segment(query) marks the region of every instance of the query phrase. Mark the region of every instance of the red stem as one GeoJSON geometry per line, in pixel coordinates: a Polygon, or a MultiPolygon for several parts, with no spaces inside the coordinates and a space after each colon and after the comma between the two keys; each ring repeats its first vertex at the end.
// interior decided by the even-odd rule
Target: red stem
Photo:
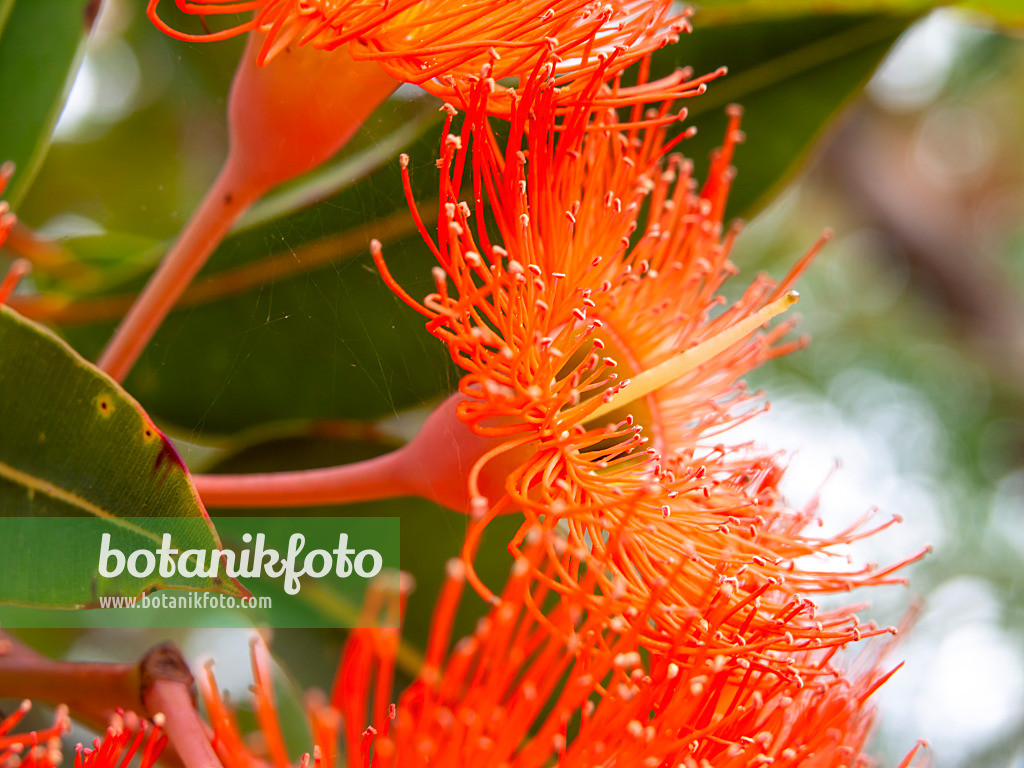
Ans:
{"type": "Polygon", "coordinates": [[[242,213],[266,191],[262,186],[245,181],[230,157],[187,225],[119,326],[96,364],[118,382],[123,380],[156,330],[211,254],[242,213]]]}
{"type": "Polygon", "coordinates": [[[366,461],[327,468],[285,472],[233,475],[194,475],[193,479],[202,502],[209,507],[288,507],[326,505],[393,498],[410,495],[420,495],[415,484],[415,477],[408,471],[407,462],[408,448],[404,448],[366,461]]]}
{"type": "Polygon", "coordinates": [[[144,694],[145,702],[150,712],[163,714],[164,719],[163,728],[186,768],[223,768],[208,738],[204,724],[197,714],[189,687],[179,680],[159,679],[151,682],[144,694]]]}
{"type": "Polygon", "coordinates": [[[329,468],[247,475],[193,475],[195,486],[203,502],[210,507],[295,507],[337,504],[411,496],[428,499],[457,512],[468,513],[484,497],[494,504],[505,495],[505,482],[508,474],[533,455],[534,447],[528,438],[504,439],[478,435],[459,420],[458,411],[466,396],[456,392],[440,404],[431,414],[414,439],[398,450],[366,461],[329,468]]]}
{"type": "Polygon", "coordinates": [[[125,318],[97,364],[117,381],[122,380],[171,308],[243,211],[269,189],[321,164],[336,153],[399,84],[373,62],[355,62],[344,49],[327,52],[304,46],[289,47],[264,66],[259,66],[257,55],[265,36],[253,32],[236,71],[229,98],[228,115],[231,148],[225,166],[187,226],[125,318]]]}

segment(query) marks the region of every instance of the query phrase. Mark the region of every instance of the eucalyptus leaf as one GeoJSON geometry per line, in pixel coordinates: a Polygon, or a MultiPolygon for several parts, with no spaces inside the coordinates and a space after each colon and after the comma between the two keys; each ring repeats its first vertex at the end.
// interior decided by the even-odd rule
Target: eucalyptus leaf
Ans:
{"type": "Polygon", "coordinates": [[[1002,24],[1019,28],[1024,27],[1024,6],[1017,0],[962,0],[958,6],[982,12],[990,15],[1002,24]]]}
{"type": "MultiPolygon", "coordinates": [[[[164,582],[157,572],[141,578],[130,575],[126,569],[119,577],[97,581],[100,535],[110,532],[154,551],[166,532],[178,549],[215,549],[220,543],[177,451],[130,396],[51,333],[6,307],[0,309],[0,458],[0,517],[5,537],[5,555],[0,560],[0,580],[4,602],[35,607],[65,608],[95,605],[101,596],[135,596],[160,586],[186,586],[185,582],[164,582]],[[36,535],[45,528],[53,535],[36,535]],[[49,518],[62,518],[48,527],[49,518]]],[[[234,580],[202,578],[186,582],[191,588],[211,588],[233,595],[246,594],[234,580]]]]}
{"type": "Polygon", "coordinates": [[[935,8],[949,7],[970,9],[989,15],[998,22],[1011,26],[1021,26],[1024,22],[1024,7],[1016,0],[961,0],[957,2],[936,2],[932,0],[845,0],[841,5],[832,0],[701,0],[698,20],[701,25],[818,14],[849,13],[872,13],[902,15],[924,13],[935,8]]]}
{"type": "Polygon", "coordinates": [[[710,152],[722,143],[727,123],[726,106],[734,103],[742,106],[745,141],[734,154],[737,171],[727,209],[730,216],[750,217],[758,212],[800,167],[817,138],[846,103],[858,94],[890,47],[913,20],[906,16],[836,14],[703,26],[695,19],[695,31],[678,45],[668,48],[677,58],[657,57],[653,70],[655,77],[669,74],[674,66],[691,65],[700,74],[728,64],[728,74],[712,82],[704,95],[687,100],[688,122],[698,127],[698,135],[681,146],[681,151],[696,162],[697,178],[703,178],[710,152]]]}
{"type": "Polygon", "coordinates": [[[100,0],[6,0],[0,3],[0,115],[0,161],[13,160],[18,170],[7,194],[8,200],[15,209],[37,173],[48,148],[53,129],[64,105],[84,50],[84,43],[98,10],[100,0]]]}

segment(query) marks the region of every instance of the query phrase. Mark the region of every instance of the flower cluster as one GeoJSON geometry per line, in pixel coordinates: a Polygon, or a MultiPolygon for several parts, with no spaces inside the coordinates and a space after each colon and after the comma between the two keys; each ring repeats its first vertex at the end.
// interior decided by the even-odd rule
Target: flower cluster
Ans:
{"type": "MultiPolygon", "coordinates": [[[[557,84],[564,89],[564,98],[578,95],[595,72],[609,78],[650,52],[674,41],[689,28],[690,11],[674,12],[670,0],[517,0],[500,3],[466,3],[453,0],[389,0],[383,3],[328,0],[175,0],[178,9],[192,15],[219,15],[255,11],[251,19],[225,30],[206,34],[187,34],[165,23],[158,14],[160,0],[149,0],[148,15],[162,30],[182,40],[218,40],[250,31],[265,36],[256,59],[263,65],[292,44],[330,50],[346,45],[353,60],[373,60],[397,81],[414,83],[445,99],[457,101],[470,82],[486,67],[496,79],[517,78],[521,80],[550,65],[557,84]]],[[[497,98],[490,100],[492,109],[499,112],[508,110],[497,98]]]]}
{"type": "MultiPolygon", "coordinates": [[[[787,339],[794,322],[767,323],[797,301],[792,286],[828,237],[823,237],[780,282],[760,274],[731,302],[723,298],[723,286],[737,271],[728,256],[740,228],[723,224],[734,148],[742,137],[738,107],[702,184],[677,148],[692,132],[671,130],[685,115],[673,98],[701,93],[704,83],[681,74],[648,84],[646,62],[630,90],[604,69],[576,79],[568,101],[555,68],[545,65],[503,92],[493,60],[446,105],[437,223],[425,223],[411,194],[410,157],[400,163],[412,214],[435,259],[435,292],[418,301],[391,277],[379,242],[370,250],[385,282],[417,312],[463,372],[458,392],[436,409],[412,444],[361,473],[357,465],[288,476],[200,478],[202,496],[226,502],[316,486],[305,501],[316,503],[411,490],[471,516],[461,559],[452,562],[436,608],[426,658],[414,682],[392,703],[397,629],[357,629],[347,641],[332,694],[309,699],[315,765],[337,766],[339,740],[348,765],[672,766],[845,765],[860,763],[873,712],[866,699],[890,676],[883,659],[893,640],[880,640],[846,672],[845,645],[897,629],[861,624],[855,606],[819,611],[816,597],[895,581],[902,565],[845,567],[845,546],[894,523],[867,521],[828,537],[811,533],[817,510],[789,507],[779,489],[785,458],[750,445],[723,443],[728,429],[760,412],[760,394],[747,392],[741,378],[753,368],[805,343],[787,339]],[[482,532],[499,514],[522,514],[523,524],[509,545],[516,562],[504,588],[493,592],[472,567],[482,532]],[[454,616],[465,581],[493,604],[475,632],[448,650],[454,616]],[[495,124],[494,93],[507,98],[507,123],[495,124]]],[[[245,768],[267,757],[283,768],[288,759],[276,720],[265,649],[256,645],[253,665],[263,753],[250,752],[208,669],[204,691],[222,757],[229,768],[245,768]]]]}
{"type": "MultiPolygon", "coordinates": [[[[16,287],[18,282],[30,269],[30,263],[23,259],[18,259],[11,264],[2,280],[0,280],[0,305],[2,307],[16,287]]],[[[9,204],[5,201],[0,201],[0,247],[2,247],[7,238],[9,232],[16,222],[16,215],[10,211],[9,204]]],[[[8,161],[0,164],[0,194],[2,194],[14,173],[14,164],[8,161]]]]}
{"type": "MultiPolygon", "coordinates": [[[[677,119],[670,104],[622,119],[613,111],[582,104],[559,118],[550,84],[538,82],[515,101],[508,142],[497,142],[482,99],[445,143],[436,240],[419,224],[437,259],[436,292],[418,303],[390,278],[378,247],[373,250],[384,277],[405,301],[428,318],[427,329],[447,344],[452,360],[464,370],[458,393],[425,427],[451,440],[469,483],[434,481],[436,500],[473,515],[464,551],[470,579],[484,596],[493,596],[471,570],[481,530],[500,513],[523,512],[525,521],[510,547],[515,555],[530,537],[542,540],[550,568],[533,568],[535,577],[576,606],[636,625],[642,646],[661,651],[737,655],[757,665],[794,668],[794,654],[840,645],[883,630],[861,626],[853,608],[818,613],[811,596],[893,581],[896,567],[841,570],[826,562],[845,545],[892,523],[821,537],[807,532],[816,510],[788,508],[778,489],[782,459],[747,445],[725,446],[721,433],[757,412],[740,378],[752,368],[803,343],[783,341],[791,322],[756,335],[756,330],[795,299],[790,288],[821,242],[779,283],[760,275],[737,300],[723,307],[722,283],[737,271],[727,258],[738,228],[724,229],[722,219],[732,171],[729,164],[739,133],[739,111],[734,109],[724,145],[713,157],[707,180],[699,190],[689,161],[670,151],[687,133],[668,139],[667,127],[677,119]],[[463,201],[462,179],[468,167],[473,182],[463,201]],[[501,244],[487,226],[491,212],[501,244]],[[691,639],[679,645],[680,629],[691,639]]],[[[445,448],[426,438],[421,447],[435,455],[445,448]]]]}
{"type": "MultiPolygon", "coordinates": [[[[760,274],[733,301],[723,298],[737,227],[724,224],[734,148],[741,139],[739,108],[732,108],[726,136],[700,185],[691,162],[675,151],[693,132],[672,130],[685,115],[677,99],[698,95],[719,72],[693,79],[688,71],[650,82],[648,53],[688,29],[687,13],[673,16],[669,1],[515,0],[502,4],[417,0],[353,3],[330,0],[175,0],[179,10],[196,15],[254,12],[252,19],[223,31],[194,37],[168,28],[150,0],[149,15],[179,39],[216,39],[249,31],[259,65],[306,45],[376,62],[392,78],[418,84],[447,99],[436,224],[424,222],[412,198],[409,157],[399,161],[412,214],[435,259],[434,292],[419,301],[392,279],[378,241],[370,249],[385,282],[417,312],[463,372],[458,391],[435,411],[416,440],[388,460],[285,477],[207,478],[196,483],[206,500],[279,499],[300,484],[312,489],[308,501],[321,503],[347,482],[349,500],[411,489],[470,516],[462,558],[449,564],[423,663],[410,686],[393,701],[398,630],[369,627],[350,634],[331,695],[310,696],[308,711],[315,749],[302,766],[544,766],[816,766],[860,764],[873,713],[867,698],[887,679],[885,639],[858,657],[853,672],[843,650],[850,642],[896,630],[861,624],[855,606],[819,611],[818,597],[900,580],[895,566],[845,566],[845,546],[892,524],[864,521],[835,535],[815,535],[816,509],[791,507],[778,489],[786,459],[752,445],[724,443],[729,429],[760,411],[760,394],[747,392],[741,378],[755,367],[804,344],[788,338],[794,322],[767,323],[795,303],[794,283],[828,237],[822,238],[780,282],[760,274]],[[516,563],[501,590],[483,585],[473,566],[481,535],[497,515],[522,514],[522,526],[509,544],[516,563]],[[474,633],[449,649],[454,617],[466,582],[492,604],[474,633]],[[623,87],[619,74],[640,60],[635,86],[623,87]],[[420,481],[397,475],[420,466],[420,481]]],[[[276,711],[268,652],[260,641],[252,645],[258,741],[246,740],[209,667],[200,681],[217,754],[227,768],[291,764],[276,711]]],[[[249,67],[231,99],[256,141],[240,157],[279,157],[256,149],[267,132],[250,118],[279,102],[246,100],[237,94],[288,92],[292,72],[327,66],[315,56],[295,56],[268,75],[249,67]]],[[[402,612],[409,584],[372,591],[366,617],[402,612]]],[[[126,372],[144,339],[129,328],[131,350],[114,353],[114,368],[126,372]]],[[[278,123],[297,136],[305,120],[288,103],[278,123]]],[[[205,256],[165,280],[181,288],[205,256]]],[[[321,105],[321,80],[307,80],[308,103],[321,105]]],[[[174,294],[158,280],[153,293],[168,310],[174,294]]],[[[308,146],[292,141],[290,148],[306,159],[308,146]]],[[[162,315],[139,311],[152,328],[162,315]]]]}
{"type": "MultiPolygon", "coordinates": [[[[90,748],[80,743],[75,748],[74,768],[115,768],[128,765],[137,759],[137,768],[152,768],[159,758],[167,740],[159,724],[161,718],[155,717],[153,723],[141,720],[132,713],[116,712],[103,736],[95,738],[90,748]]],[[[22,702],[16,711],[0,723],[0,768],[55,768],[63,763],[61,738],[72,729],[66,707],[58,707],[52,727],[23,734],[11,733],[32,707],[27,700],[22,702]]]]}
{"type": "MultiPolygon", "coordinates": [[[[514,568],[500,598],[472,635],[447,648],[466,573],[461,561],[451,561],[434,615],[426,657],[418,675],[394,704],[389,704],[399,630],[372,628],[355,630],[346,645],[330,696],[315,691],[307,697],[307,715],[316,748],[302,759],[302,767],[423,766],[503,765],[529,768],[610,765],[643,768],[666,766],[733,768],[756,766],[822,766],[863,764],[862,752],[874,713],[868,697],[893,673],[883,671],[884,652],[859,658],[860,670],[847,676],[834,663],[834,652],[809,652],[802,666],[815,672],[806,684],[795,685],[779,676],[706,653],[678,658],[671,653],[647,655],[637,652],[635,630],[616,631],[593,616],[578,622],[562,603],[540,619],[525,606],[540,599],[526,567],[514,568]],[[552,626],[572,629],[568,642],[550,631],[552,626]]],[[[213,742],[226,768],[256,768],[266,760],[281,768],[289,765],[278,721],[267,649],[258,638],[252,643],[255,714],[261,730],[254,749],[244,742],[235,715],[218,692],[211,667],[207,667],[202,689],[214,732],[213,742]]],[[[370,597],[373,609],[401,610],[408,585],[370,597]]],[[[526,557],[543,558],[543,551],[534,547],[526,557]]],[[[900,765],[905,768],[918,750],[916,746],[900,765]]]]}
{"type": "MultiPolygon", "coordinates": [[[[158,12],[160,0],[148,0],[148,15],[160,29],[182,40],[222,39],[248,31],[252,32],[232,85],[228,108],[230,147],[224,166],[205,197],[118,328],[97,364],[117,381],[124,378],[168,312],[233,224],[251,204],[272,188],[322,164],[347,143],[371,112],[403,82],[414,83],[452,102],[462,103],[482,75],[502,81],[485,96],[489,112],[506,115],[515,96],[515,85],[540,76],[555,83],[560,101],[569,104],[594,96],[587,92],[591,81],[611,78],[634,62],[689,30],[689,10],[674,13],[671,0],[515,0],[499,3],[466,3],[449,0],[388,0],[370,3],[335,0],[174,0],[180,11],[201,16],[256,12],[248,21],[219,32],[197,35],[180,32],[162,20],[158,12]]],[[[685,74],[662,82],[665,96],[683,96],[724,72],[720,70],[691,82],[685,74]]],[[[650,88],[628,88],[618,99],[656,99],[650,88]]]]}

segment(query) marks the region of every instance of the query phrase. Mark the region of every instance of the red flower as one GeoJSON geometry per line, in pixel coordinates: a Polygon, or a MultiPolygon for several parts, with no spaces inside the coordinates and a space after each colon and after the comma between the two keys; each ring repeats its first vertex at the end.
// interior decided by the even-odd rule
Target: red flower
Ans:
{"type": "MultiPolygon", "coordinates": [[[[435,292],[419,303],[390,277],[377,242],[370,247],[383,278],[404,301],[428,318],[427,329],[446,344],[453,361],[464,370],[458,393],[436,409],[415,439],[400,450],[364,463],[301,472],[195,477],[201,497],[212,506],[322,504],[416,493],[473,516],[463,551],[469,581],[486,598],[495,599],[471,568],[485,526],[500,513],[521,512],[525,518],[509,549],[518,557],[532,539],[548,552],[544,561],[530,566],[538,583],[606,622],[635,623],[642,646],[659,653],[732,655],[793,678],[792,656],[886,631],[860,625],[853,607],[818,613],[812,597],[899,580],[892,574],[902,565],[834,568],[842,546],[875,532],[861,525],[825,538],[810,530],[817,510],[789,508],[777,487],[784,470],[779,456],[746,444],[725,444],[729,427],[757,413],[757,396],[747,393],[740,378],[750,369],[803,343],[784,340],[791,322],[756,335],[756,330],[793,302],[792,285],[821,242],[779,284],[761,274],[729,305],[719,291],[736,269],[727,258],[738,229],[721,224],[732,173],[729,163],[740,133],[738,109],[700,191],[687,161],[669,152],[687,133],[669,140],[666,127],[678,119],[668,102],[644,114],[638,105],[626,120],[586,99],[562,114],[551,82],[538,77],[513,99],[509,139],[498,142],[485,106],[492,82],[482,79],[460,133],[445,140],[436,243],[409,198],[415,220],[437,259],[435,292]],[[460,189],[467,172],[473,188],[460,189]]],[[[591,96],[614,103],[615,88],[594,80],[591,96]]],[[[402,157],[403,174],[409,191],[408,158],[402,157]]]]}
{"type": "MultiPolygon", "coordinates": [[[[664,651],[684,628],[692,639],[676,653],[741,655],[756,663],[775,666],[790,654],[844,643],[876,628],[862,629],[851,609],[818,614],[809,596],[894,581],[894,567],[845,570],[816,566],[842,545],[874,532],[857,527],[828,538],[805,532],[816,511],[789,509],[777,488],[783,469],[778,456],[722,441],[729,427],[757,413],[740,379],[748,370],[803,343],[782,341],[792,322],[753,336],[755,330],[793,301],[789,290],[820,244],[810,251],[780,284],[761,274],[729,305],[718,291],[736,269],[727,259],[738,228],[724,229],[722,221],[732,170],[729,165],[739,133],[739,111],[733,109],[725,144],[713,157],[707,180],[699,192],[689,162],[669,152],[683,136],[668,140],[665,127],[676,120],[670,103],[620,122],[614,112],[578,105],[558,121],[554,89],[538,80],[515,101],[507,144],[494,138],[481,95],[457,135],[445,142],[436,242],[419,224],[440,265],[434,271],[437,291],[418,303],[392,281],[376,244],[374,254],[384,277],[405,301],[428,318],[427,329],[447,344],[452,360],[464,370],[459,394],[437,410],[409,449],[413,466],[430,467],[429,496],[473,515],[464,555],[470,567],[482,528],[498,514],[521,510],[526,520],[510,547],[515,552],[531,536],[540,536],[552,568],[535,568],[535,577],[576,604],[624,621],[660,603],[638,630],[646,647],[664,651]],[[500,246],[485,224],[488,210],[496,220],[500,246]],[[462,190],[463,170],[469,167],[474,187],[462,190]]],[[[485,597],[492,595],[470,569],[468,577],[485,597]]]]}
{"type": "MultiPolygon", "coordinates": [[[[543,601],[524,567],[515,568],[497,605],[478,623],[476,631],[447,650],[464,578],[464,567],[453,561],[434,615],[426,658],[414,682],[390,705],[398,630],[355,629],[345,648],[330,698],[312,693],[307,702],[315,750],[301,762],[327,768],[502,765],[516,768],[617,766],[656,767],[824,766],[864,764],[862,752],[875,713],[869,698],[891,673],[883,672],[881,654],[862,658],[864,669],[848,678],[834,666],[832,652],[807,653],[799,665],[813,673],[805,680],[791,680],[707,651],[697,655],[647,657],[637,652],[635,629],[620,631],[604,626],[593,617],[575,618],[563,603],[541,618],[527,606],[543,601]]],[[[215,734],[214,740],[227,768],[256,767],[265,758],[278,768],[289,765],[273,709],[266,650],[259,641],[253,645],[257,710],[264,750],[255,754],[246,748],[209,675],[203,689],[215,734]]],[[[405,591],[390,595],[394,604],[404,600],[405,591]]]]}
{"type": "MultiPolygon", "coordinates": [[[[142,721],[132,713],[117,713],[103,736],[95,739],[91,748],[77,744],[74,768],[116,768],[129,765],[137,757],[137,768],[152,768],[156,763],[167,741],[160,727],[158,716],[154,722],[142,721]]],[[[32,706],[26,699],[15,712],[0,723],[0,768],[55,768],[63,763],[61,737],[71,730],[66,707],[58,707],[53,726],[47,729],[23,734],[11,733],[32,706]]]]}
{"type": "MultiPolygon", "coordinates": [[[[312,0],[175,0],[181,11],[200,15],[259,11],[253,20],[223,32],[198,36],[181,33],[164,23],[157,14],[158,0],[150,0],[147,11],[158,28],[183,40],[217,39],[253,30],[232,86],[229,102],[230,152],[221,173],[98,359],[98,366],[118,381],[123,379],[168,312],[238,217],[269,189],[321,164],[345,144],[375,108],[405,79],[460,105],[481,74],[502,79],[553,76],[564,103],[594,96],[591,82],[608,80],[642,55],[675,39],[688,25],[688,12],[670,15],[671,0],[517,0],[466,4],[449,0],[385,0],[384,4],[312,0]],[[333,48],[347,44],[347,49],[324,55],[312,48],[333,48]],[[281,55],[269,66],[263,66],[279,51],[281,55]],[[267,34],[261,47],[258,33],[267,34]]],[[[515,90],[492,87],[483,99],[494,114],[508,113],[515,90]]],[[[664,81],[665,97],[684,95],[688,86],[698,88],[721,71],[686,84],[681,76],[664,81]]],[[[658,97],[647,86],[620,93],[642,102],[658,97]]]]}
{"type": "MultiPolygon", "coordinates": [[[[192,35],[172,28],[158,17],[159,0],[149,0],[148,15],[164,32],[183,40],[218,40],[249,31],[266,35],[257,59],[263,64],[292,43],[326,49],[346,46],[354,60],[375,60],[389,75],[400,81],[415,83],[446,100],[461,103],[467,77],[475,79],[486,66],[494,78],[525,78],[550,62],[558,85],[564,88],[563,98],[577,95],[597,71],[609,77],[646,54],[678,39],[678,34],[689,30],[689,10],[673,14],[671,0],[517,0],[500,3],[466,3],[453,0],[388,0],[384,2],[343,2],[339,0],[174,0],[181,12],[197,15],[220,15],[256,11],[250,20],[220,32],[192,35]]],[[[507,101],[499,96],[488,100],[496,112],[508,112],[507,101]]]]}
{"type": "MultiPolygon", "coordinates": [[[[17,285],[19,279],[30,271],[31,265],[27,260],[19,259],[13,262],[4,277],[0,282],[0,307],[4,304],[17,285]]],[[[16,222],[16,216],[10,212],[9,205],[6,201],[0,201],[0,247],[4,243],[10,230],[16,222]]],[[[2,194],[15,170],[13,162],[8,161],[0,165],[0,194],[2,194]]]]}

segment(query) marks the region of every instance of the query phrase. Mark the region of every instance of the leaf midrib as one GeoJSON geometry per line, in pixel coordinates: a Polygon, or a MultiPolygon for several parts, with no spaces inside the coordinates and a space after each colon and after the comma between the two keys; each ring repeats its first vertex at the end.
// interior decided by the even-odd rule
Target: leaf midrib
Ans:
{"type": "Polygon", "coordinates": [[[113,524],[157,543],[162,541],[157,534],[135,525],[69,490],[60,487],[44,479],[0,461],[0,476],[25,488],[30,492],[37,492],[82,510],[93,516],[107,520],[113,524]]]}

